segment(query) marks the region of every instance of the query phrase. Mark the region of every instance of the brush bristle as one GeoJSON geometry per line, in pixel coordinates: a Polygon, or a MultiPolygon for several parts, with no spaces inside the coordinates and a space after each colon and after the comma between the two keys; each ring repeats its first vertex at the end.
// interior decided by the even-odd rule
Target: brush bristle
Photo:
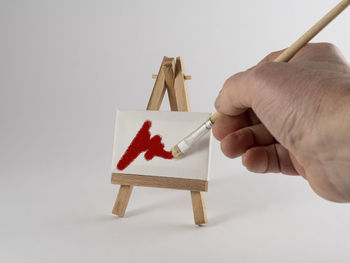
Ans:
{"type": "Polygon", "coordinates": [[[183,153],[182,153],[177,145],[173,146],[175,147],[172,147],[171,151],[173,156],[175,159],[179,159],[179,158],[183,157],[183,153]]]}

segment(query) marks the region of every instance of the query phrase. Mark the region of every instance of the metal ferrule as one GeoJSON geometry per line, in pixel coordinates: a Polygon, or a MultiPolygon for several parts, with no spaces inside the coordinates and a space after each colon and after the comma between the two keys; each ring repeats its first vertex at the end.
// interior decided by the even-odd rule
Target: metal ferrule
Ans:
{"type": "Polygon", "coordinates": [[[182,153],[183,154],[184,154],[190,149],[192,145],[196,142],[211,129],[213,124],[210,119],[209,119],[197,129],[177,144],[177,145],[182,153]]]}

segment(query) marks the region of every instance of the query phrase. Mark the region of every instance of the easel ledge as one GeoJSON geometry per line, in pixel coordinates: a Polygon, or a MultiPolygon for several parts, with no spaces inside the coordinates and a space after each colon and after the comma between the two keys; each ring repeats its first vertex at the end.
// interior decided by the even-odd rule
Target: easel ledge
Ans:
{"type": "Polygon", "coordinates": [[[113,173],[112,172],[111,183],[114,184],[127,185],[140,186],[175,189],[182,190],[198,191],[202,191],[207,192],[208,190],[208,181],[204,180],[167,177],[150,176],[129,174],[113,173]]]}

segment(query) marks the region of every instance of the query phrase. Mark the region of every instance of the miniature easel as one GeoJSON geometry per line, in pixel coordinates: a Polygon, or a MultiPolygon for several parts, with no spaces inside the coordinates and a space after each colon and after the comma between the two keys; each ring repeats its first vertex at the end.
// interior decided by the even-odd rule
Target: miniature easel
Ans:
{"type": "MultiPolygon", "coordinates": [[[[208,191],[208,181],[203,180],[176,178],[136,175],[133,175],[117,173],[113,173],[111,180],[112,184],[120,184],[120,188],[112,212],[114,214],[123,217],[134,186],[143,186],[167,188],[175,189],[190,190],[192,202],[195,224],[199,225],[207,223],[207,219],[205,206],[203,198],[203,191],[208,191]]],[[[170,104],[171,111],[182,111],[189,112],[190,108],[188,96],[186,80],[191,78],[191,76],[185,76],[184,71],[183,59],[181,57],[173,58],[164,57],[159,71],[158,75],[152,75],[152,78],[156,78],[152,93],[147,106],[147,110],[159,110],[166,90],[167,90],[170,104]]]]}

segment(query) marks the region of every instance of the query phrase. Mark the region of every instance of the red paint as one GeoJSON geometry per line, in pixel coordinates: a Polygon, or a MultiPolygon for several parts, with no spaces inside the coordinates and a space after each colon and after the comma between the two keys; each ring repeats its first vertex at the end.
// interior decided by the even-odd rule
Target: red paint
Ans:
{"type": "Polygon", "coordinates": [[[142,127],[137,134],[119,161],[117,165],[117,169],[123,170],[134,160],[143,152],[145,152],[144,157],[147,161],[152,160],[156,156],[161,157],[167,159],[173,159],[172,152],[164,150],[164,145],[161,141],[161,135],[156,135],[151,138],[150,128],[152,124],[152,122],[148,120],[144,122],[142,127]]]}

